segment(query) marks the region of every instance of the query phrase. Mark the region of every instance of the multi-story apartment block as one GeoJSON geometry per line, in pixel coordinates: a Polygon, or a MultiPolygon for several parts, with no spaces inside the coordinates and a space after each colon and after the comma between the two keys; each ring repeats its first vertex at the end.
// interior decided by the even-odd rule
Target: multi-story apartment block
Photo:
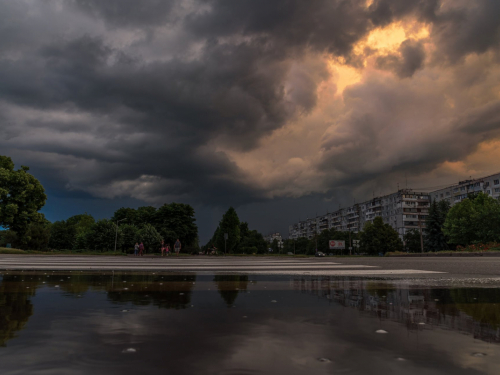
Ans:
{"type": "Polygon", "coordinates": [[[428,214],[429,204],[429,194],[414,192],[410,189],[404,189],[392,194],[375,198],[349,207],[340,209],[334,212],[294,224],[289,227],[289,239],[295,239],[301,237],[311,238],[315,235],[326,229],[334,228],[339,231],[351,231],[356,233],[363,229],[365,224],[373,221],[375,217],[381,216],[385,223],[389,224],[399,233],[401,237],[409,230],[425,226],[425,219],[428,214]]]}
{"type": "Polygon", "coordinates": [[[301,237],[310,238],[324,230],[334,228],[339,231],[348,231],[357,232],[363,229],[365,224],[373,221],[374,217],[381,216],[384,222],[390,225],[403,237],[409,230],[423,228],[425,227],[425,220],[428,215],[429,208],[432,201],[446,200],[453,205],[465,199],[469,194],[481,192],[500,200],[500,172],[486,177],[461,181],[456,184],[429,193],[423,192],[416,192],[411,189],[401,189],[394,193],[376,198],[344,208],[340,208],[334,212],[294,224],[289,227],[289,238],[294,239],[301,237]]]}
{"type": "Polygon", "coordinates": [[[270,243],[272,243],[274,239],[278,239],[277,240],[279,243],[282,242],[282,237],[280,233],[279,232],[275,232],[277,233],[274,233],[264,236],[264,240],[265,240],[270,243]]]}
{"type": "Polygon", "coordinates": [[[469,194],[474,193],[482,192],[494,198],[498,199],[500,196],[500,173],[480,178],[461,181],[457,184],[438,190],[431,192],[431,199],[436,201],[447,200],[452,205],[460,202],[468,196],[469,194]]]}

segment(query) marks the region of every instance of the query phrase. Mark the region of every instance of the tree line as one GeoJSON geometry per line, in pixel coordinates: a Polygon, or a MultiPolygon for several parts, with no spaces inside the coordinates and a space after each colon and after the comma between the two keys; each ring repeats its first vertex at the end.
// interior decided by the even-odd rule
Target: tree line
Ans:
{"type": "Polygon", "coordinates": [[[261,233],[256,230],[250,230],[247,222],[241,222],[234,208],[230,207],[223,216],[218,225],[212,237],[201,249],[205,253],[209,253],[215,249],[218,253],[239,254],[262,254],[266,253],[269,245],[265,240],[261,233]],[[227,241],[225,235],[225,234],[227,234],[227,241]]]}
{"type": "MultiPolygon", "coordinates": [[[[433,202],[431,203],[425,229],[423,231],[423,243],[424,251],[459,250],[470,247],[479,249],[500,248],[500,200],[480,192],[471,194],[465,199],[451,207],[447,201],[433,202]]],[[[408,252],[421,252],[420,234],[416,229],[405,234],[405,241],[408,252]]]]}
{"type": "Polygon", "coordinates": [[[13,161],[10,157],[0,155],[0,227],[4,228],[0,233],[0,246],[4,246],[8,243],[18,249],[43,250],[51,249],[62,250],[87,250],[108,251],[116,249],[123,251],[130,251],[136,242],[143,242],[147,251],[158,251],[162,240],[173,245],[177,238],[181,240],[184,250],[191,251],[198,250],[198,232],[194,209],[188,204],[175,203],[165,204],[158,208],[148,206],[136,208],[119,208],[110,219],[95,220],[91,215],[86,213],[73,216],[67,219],[51,223],[39,211],[45,204],[47,197],[41,183],[28,172],[30,168],[23,166],[15,171],[13,161]]]}

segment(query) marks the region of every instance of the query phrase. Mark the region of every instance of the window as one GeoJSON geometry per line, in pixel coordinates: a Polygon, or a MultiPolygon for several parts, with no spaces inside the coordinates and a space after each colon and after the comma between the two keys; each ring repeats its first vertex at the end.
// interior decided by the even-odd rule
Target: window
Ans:
{"type": "Polygon", "coordinates": [[[440,198],[444,198],[442,197],[444,196],[441,192],[440,197],[440,198]]]}
{"type": "Polygon", "coordinates": [[[450,196],[450,192],[446,192],[446,196],[450,196]]]}
{"type": "Polygon", "coordinates": [[[465,186],[463,186],[461,187],[460,188],[461,191],[465,191],[465,186]]]}
{"type": "Polygon", "coordinates": [[[495,192],[498,193],[496,192],[500,192],[500,188],[495,188],[495,192]]]}
{"type": "Polygon", "coordinates": [[[499,179],[495,179],[497,180],[494,180],[494,185],[499,185],[500,183],[499,179]]]}
{"type": "Polygon", "coordinates": [[[491,195],[491,190],[487,190],[487,194],[490,195],[491,195]]]}
{"type": "Polygon", "coordinates": [[[458,192],[458,188],[454,188],[453,190],[454,192],[458,192]]]}
{"type": "Polygon", "coordinates": [[[489,182],[488,181],[484,183],[484,187],[488,187],[489,186],[489,182]]]}

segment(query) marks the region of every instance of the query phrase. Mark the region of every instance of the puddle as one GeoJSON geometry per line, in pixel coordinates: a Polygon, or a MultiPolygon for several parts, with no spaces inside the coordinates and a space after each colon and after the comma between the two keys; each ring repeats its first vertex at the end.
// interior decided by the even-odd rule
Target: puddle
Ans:
{"type": "Polygon", "coordinates": [[[72,273],[70,282],[61,282],[68,279],[68,272],[25,272],[0,273],[0,361],[3,374],[25,373],[162,374],[229,374],[322,374],[337,373],[360,374],[499,374],[500,351],[500,288],[490,284],[479,287],[448,287],[419,284],[419,280],[387,280],[346,277],[288,276],[150,273],[72,273]]]}

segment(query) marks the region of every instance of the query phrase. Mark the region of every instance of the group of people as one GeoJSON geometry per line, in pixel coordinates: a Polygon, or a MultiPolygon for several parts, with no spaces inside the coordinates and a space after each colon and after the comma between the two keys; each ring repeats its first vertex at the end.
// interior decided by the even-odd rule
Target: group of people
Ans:
{"type": "MultiPolygon", "coordinates": [[[[143,256],[145,249],[143,242],[140,243],[140,244],[136,242],[135,246],[134,247],[134,256],[143,256]]],[[[162,239],[160,248],[161,250],[161,256],[169,256],[171,249],[170,244],[165,244],[164,239],[163,241],[162,239]]],[[[177,239],[174,245],[174,250],[177,255],[179,255],[182,246],[180,241],[181,240],[177,239]]]]}

